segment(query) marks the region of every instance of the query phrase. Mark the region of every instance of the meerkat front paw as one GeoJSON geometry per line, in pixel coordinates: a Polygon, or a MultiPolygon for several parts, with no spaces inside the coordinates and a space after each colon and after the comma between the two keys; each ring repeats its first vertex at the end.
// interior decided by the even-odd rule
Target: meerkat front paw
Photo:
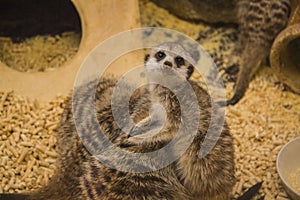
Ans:
{"type": "Polygon", "coordinates": [[[142,120],[134,126],[131,129],[129,133],[130,136],[132,137],[137,136],[137,137],[144,134],[150,130],[151,128],[151,119],[150,117],[146,117],[146,118],[142,120]]]}
{"type": "Polygon", "coordinates": [[[147,143],[152,141],[152,137],[158,133],[160,132],[163,123],[160,120],[151,118],[152,117],[148,117],[142,120],[134,126],[131,129],[128,134],[125,134],[121,136],[116,140],[118,144],[122,147],[126,147],[137,146],[144,144],[148,144],[147,143]]]}

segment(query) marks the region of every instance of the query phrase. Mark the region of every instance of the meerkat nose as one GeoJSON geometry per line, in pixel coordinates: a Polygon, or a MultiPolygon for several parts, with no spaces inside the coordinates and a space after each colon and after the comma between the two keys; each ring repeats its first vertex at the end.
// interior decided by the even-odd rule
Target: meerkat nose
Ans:
{"type": "Polygon", "coordinates": [[[168,61],[166,61],[165,60],[164,65],[166,65],[170,67],[172,67],[172,63],[168,61]]]}

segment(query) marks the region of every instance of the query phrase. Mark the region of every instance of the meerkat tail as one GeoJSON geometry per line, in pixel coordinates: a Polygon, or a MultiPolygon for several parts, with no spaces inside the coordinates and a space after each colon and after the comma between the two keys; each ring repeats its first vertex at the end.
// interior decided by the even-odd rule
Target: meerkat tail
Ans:
{"type": "MultiPolygon", "coordinates": [[[[259,182],[249,188],[243,195],[237,198],[237,200],[251,200],[254,196],[258,194],[259,189],[261,188],[263,182],[259,182]]],[[[265,197],[260,197],[263,198],[265,197]]]]}
{"type": "Polygon", "coordinates": [[[28,197],[29,199],[29,195],[23,194],[0,194],[0,200],[29,200],[28,197]]]}
{"type": "MultiPolygon", "coordinates": [[[[226,105],[233,105],[239,102],[239,101],[244,95],[246,91],[251,80],[254,76],[260,67],[263,60],[266,58],[267,54],[267,50],[266,50],[262,47],[259,48],[257,45],[257,51],[253,53],[251,57],[247,56],[247,58],[241,62],[241,66],[238,74],[237,81],[234,87],[234,93],[231,99],[226,102],[226,105]]],[[[246,57],[246,56],[243,55],[242,57],[246,57]]],[[[243,51],[246,52],[248,51],[243,51]]]]}
{"type": "Polygon", "coordinates": [[[267,54],[267,50],[264,49],[259,43],[255,48],[253,44],[249,45],[247,45],[246,50],[248,46],[250,51],[244,51],[242,57],[246,59],[242,60],[240,68],[238,74],[236,83],[235,83],[233,95],[229,100],[222,101],[217,103],[221,106],[234,105],[239,102],[239,101],[244,95],[246,91],[251,80],[260,67],[262,61],[266,58],[267,54]],[[249,53],[252,52],[251,56],[250,56],[244,55],[248,53],[249,53]],[[252,48],[253,49],[251,51],[250,48],[252,48]],[[253,50],[254,47],[255,50],[253,50]]]}

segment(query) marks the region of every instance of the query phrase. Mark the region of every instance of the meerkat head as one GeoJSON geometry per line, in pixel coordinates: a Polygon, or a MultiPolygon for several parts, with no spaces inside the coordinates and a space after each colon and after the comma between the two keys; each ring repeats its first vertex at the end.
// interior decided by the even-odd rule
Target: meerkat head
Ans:
{"type": "Polygon", "coordinates": [[[187,60],[193,61],[191,55],[180,45],[181,44],[168,42],[158,46],[151,49],[150,53],[145,56],[145,66],[146,70],[153,69],[171,69],[175,72],[182,77],[189,79],[192,74],[194,71],[194,66],[187,60]]]}

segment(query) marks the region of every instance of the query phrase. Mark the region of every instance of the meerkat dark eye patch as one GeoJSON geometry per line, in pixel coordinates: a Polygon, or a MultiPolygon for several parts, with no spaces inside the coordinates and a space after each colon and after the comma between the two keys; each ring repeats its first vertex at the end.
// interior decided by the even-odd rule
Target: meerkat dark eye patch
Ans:
{"type": "Polygon", "coordinates": [[[155,54],[155,59],[156,57],[157,61],[159,61],[165,58],[166,56],[166,54],[164,52],[160,51],[155,54]]]}
{"type": "Polygon", "coordinates": [[[189,65],[187,69],[187,78],[188,80],[194,71],[194,66],[193,65],[189,65]]]}
{"type": "Polygon", "coordinates": [[[147,62],[149,59],[150,55],[148,54],[146,54],[144,58],[144,62],[147,62]]]}
{"type": "Polygon", "coordinates": [[[179,67],[183,65],[184,65],[184,58],[180,56],[178,56],[175,58],[175,62],[177,66],[178,67],[179,67]]]}

